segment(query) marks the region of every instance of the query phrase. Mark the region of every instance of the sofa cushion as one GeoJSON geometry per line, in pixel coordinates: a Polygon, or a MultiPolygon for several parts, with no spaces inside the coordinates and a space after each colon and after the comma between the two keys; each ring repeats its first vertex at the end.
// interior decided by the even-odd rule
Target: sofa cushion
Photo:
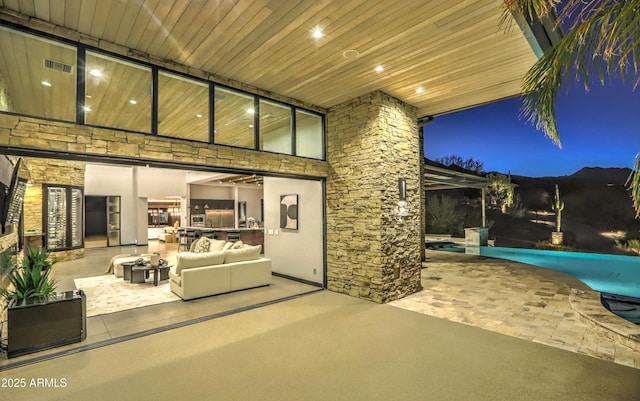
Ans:
{"type": "Polygon", "coordinates": [[[226,242],[224,245],[224,246],[222,250],[225,251],[228,249],[231,249],[234,244],[233,242],[226,242]]]}
{"type": "Polygon", "coordinates": [[[198,242],[200,239],[201,238],[196,238],[198,239],[193,240],[189,248],[189,252],[194,252],[195,247],[196,247],[198,242]]]}
{"type": "Polygon", "coordinates": [[[244,245],[244,247],[239,249],[229,249],[223,252],[225,256],[224,263],[231,263],[252,260],[259,259],[262,246],[260,245],[253,246],[249,245],[244,245]]]}
{"type": "Polygon", "coordinates": [[[197,242],[194,248],[193,252],[198,253],[209,252],[210,250],[210,240],[205,237],[201,237],[197,242]]]}
{"type": "Polygon", "coordinates": [[[231,249],[240,249],[244,247],[244,243],[240,240],[237,240],[231,247],[231,249]]]}
{"type": "Polygon", "coordinates": [[[176,255],[175,275],[181,275],[182,270],[192,268],[216,265],[222,264],[225,258],[225,254],[222,250],[217,252],[207,252],[201,253],[181,252],[176,255]]]}
{"type": "Polygon", "coordinates": [[[177,275],[175,272],[176,267],[174,265],[170,270],[169,272],[170,280],[174,282],[179,286],[183,285],[182,284],[182,280],[181,275],[177,275]]]}
{"type": "Polygon", "coordinates": [[[210,244],[209,248],[209,252],[222,251],[227,243],[226,241],[222,240],[213,239],[209,239],[210,244]]]}

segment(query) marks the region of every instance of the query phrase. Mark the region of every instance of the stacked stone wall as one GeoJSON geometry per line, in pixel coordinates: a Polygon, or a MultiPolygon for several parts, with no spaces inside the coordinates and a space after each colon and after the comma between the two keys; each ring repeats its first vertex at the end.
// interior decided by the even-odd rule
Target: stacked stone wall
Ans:
{"type": "MultiPolygon", "coordinates": [[[[23,204],[24,231],[33,230],[39,232],[43,232],[43,184],[66,185],[84,187],[85,162],[64,160],[23,157],[21,167],[21,176],[26,168],[26,177],[28,181],[23,204]]],[[[70,250],[53,252],[51,256],[61,260],[68,260],[80,258],[84,256],[84,248],[70,250]]]]}
{"type": "Polygon", "coordinates": [[[420,289],[421,249],[420,238],[421,217],[420,163],[421,153],[415,108],[381,92],[374,92],[330,109],[327,118],[329,176],[327,182],[327,237],[328,289],[377,302],[386,302],[403,297],[420,289]],[[395,214],[399,199],[398,178],[405,178],[407,183],[407,202],[411,210],[408,217],[395,214]]]}
{"type": "Polygon", "coordinates": [[[70,123],[50,121],[29,117],[0,114],[0,146],[29,150],[43,150],[68,155],[90,155],[100,157],[117,157],[135,161],[164,162],[194,166],[229,168],[300,175],[315,177],[327,177],[327,163],[323,161],[237,148],[187,141],[171,138],[104,128],[82,126],[70,123]]]}

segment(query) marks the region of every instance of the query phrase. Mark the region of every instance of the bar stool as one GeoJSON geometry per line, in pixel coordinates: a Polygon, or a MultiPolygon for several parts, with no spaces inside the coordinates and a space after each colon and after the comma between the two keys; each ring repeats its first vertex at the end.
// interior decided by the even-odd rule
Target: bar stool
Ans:
{"type": "Polygon", "coordinates": [[[191,230],[187,229],[186,234],[187,239],[186,240],[186,251],[189,251],[191,247],[191,245],[196,238],[195,234],[195,230],[191,230]]]}
{"type": "Polygon", "coordinates": [[[240,231],[228,231],[227,234],[227,241],[231,242],[235,242],[239,240],[240,240],[240,231]]]}
{"type": "Polygon", "coordinates": [[[179,232],[179,250],[182,245],[184,251],[188,251],[190,246],[186,229],[180,229],[179,232]]]}

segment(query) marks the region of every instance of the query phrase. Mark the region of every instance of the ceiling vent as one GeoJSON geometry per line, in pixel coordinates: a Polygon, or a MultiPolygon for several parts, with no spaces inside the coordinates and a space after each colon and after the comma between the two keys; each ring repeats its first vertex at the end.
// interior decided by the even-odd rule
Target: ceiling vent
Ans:
{"type": "Polygon", "coordinates": [[[73,67],[72,65],[67,64],[57,61],[48,59],[44,59],[44,67],[50,69],[70,74],[72,73],[73,67]]]}

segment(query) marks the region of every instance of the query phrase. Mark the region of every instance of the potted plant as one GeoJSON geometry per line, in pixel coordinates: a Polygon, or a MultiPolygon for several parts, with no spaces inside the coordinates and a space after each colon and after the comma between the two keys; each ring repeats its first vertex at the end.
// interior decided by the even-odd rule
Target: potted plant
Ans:
{"type": "Polygon", "coordinates": [[[49,277],[52,266],[58,261],[49,259],[47,251],[43,248],[27,248],[23,259],[20,265],[16,266],[9,262],[5,268],[11,287],[7,288],[0,288],[0,295],[5,299],[5,308],[13,300],[22,300],[31,297],[46,296],[54,293],[56,288],[55,280],[49,277]]]}
{"type": "Polygon", "coordinates": [[[45,349],[80,341],[86,338],[86,297],[82,291],[69,291],[60,293],[56,293],[56,282],[50,275],[52,266],[58,261],[50,258],[46,248],[27,248],[21,263],[12,266],[8,275],[10,283],[9,288],[0,288],[0,295],[4,301],[3,309],[7,309],[7,353],[9,358],[45,349]]]}

